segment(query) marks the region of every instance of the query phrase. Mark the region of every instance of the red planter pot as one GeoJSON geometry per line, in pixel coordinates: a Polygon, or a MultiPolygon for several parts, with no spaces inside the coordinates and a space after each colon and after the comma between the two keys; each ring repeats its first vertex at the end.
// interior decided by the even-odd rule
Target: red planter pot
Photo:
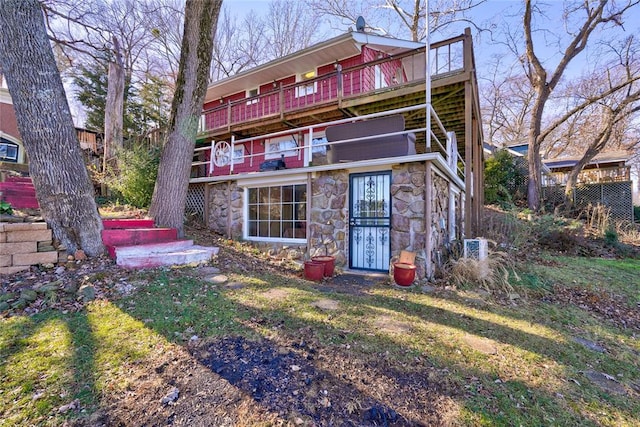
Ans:
{"type": "Polygon", "coordinates": [[[334,273],[335,263],[335,258],[332,256],[318,256],[311,259],[312,262],[317,262],[323,264],[324,268],[324,277],[332,277],[334,273]]]}
{"type": "Polygon", "coordinates": [[[323,280],[325,268],[324,264],[318,262],[310,261],[306,261],[304,265],[304,270],[305,278],[309,280],[315,281],[319,281],[323,280]]]}
{"type": "Polygon", "coordinates": [[[415,280],[416,266],[412,264],[398,262],[393,264],[394,266],[394,280],[397,285],[402,286],[410,286],[413,282],[415,280]]]}

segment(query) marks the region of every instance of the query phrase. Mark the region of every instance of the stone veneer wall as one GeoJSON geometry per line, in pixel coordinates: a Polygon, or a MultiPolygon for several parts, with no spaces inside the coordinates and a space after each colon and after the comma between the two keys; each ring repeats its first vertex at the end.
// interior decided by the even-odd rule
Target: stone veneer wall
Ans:
{"type": "Polygon", "coordinates": [[[242,229],[243,219],[243,192],[242,188],[238,186],[236,182],[225,182],[210,185],[208,188],[209,194],[208,225],[210,229],[221,235],[227,236],[229,232],[229,216],[231,216],[231,220],[230,228],[231,234],[230,238],[237,240],[242,239],[243,235],[242,229]]]}
{"type": "Polygon", "coordinates": [[[431,178],[432,190],[430,230],[430,235],[432,248],[431,261],[435,269],[441,268],[444,261],[444,257],[442,251],[449,232],[449,181],[441,176],[432,168],[431,178]],[[444,224],[444,229],[441,225],[444,224]]]}
{"type": "Polygon", "coordinates": [[[425,207],[425,189],[426,167],[424,163],[411,163],[395,166],[392,172],[392,182],[391,186],[392,206],[391,256],[398,256],[401,250],[408,250],[416,253],[416,274],[418,278],[424,278],[426,273],[426,258],[425,207]]]}
{"type": "Polygon", "coordinates": [[[58,252],[52,245],[52,233],[45,222],[40,223],[0,223],[0,274],[10,274],[29,269],[30,265],[43,264],[52,264],[58,262],[58,252]]]}
{"type": "Polygon", "coordinates": [[[343,266],[347,263],[347,249],[348,231],[347,227],[349,207],[347,201],[347,196],[349,185],[349,173],[345,170],[318,173],[312,181],[311,188],[311,209],[310,213],[311,223],[309,228],[310,236],[310,257],[328,254],[335,256],[336,265],[343,266]]]}

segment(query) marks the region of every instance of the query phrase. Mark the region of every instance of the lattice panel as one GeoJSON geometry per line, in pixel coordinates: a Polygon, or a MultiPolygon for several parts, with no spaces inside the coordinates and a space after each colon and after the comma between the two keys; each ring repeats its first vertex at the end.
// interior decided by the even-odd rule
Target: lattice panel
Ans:
{"type": "Polygon", "coordinates": [[[186,203],[185,212],[190,214],[194,214],[204,221],[205,203],[205,184],[194,184],[189,186],[188,190],[186,203]]]}
{"type": "MultiPolygon", "coordinates": [[[[574,203],[577,207],[584,208],[590,204],[594,206],[600,204],[610,208],[610,215],[613,220],[626,220],[630,221],[633,219],[632,190],[632,182],[629,181],[625,182],[611,182],[588,184],[578,184],[575,189],[574,194],[574,203]]],[[[564,186],[543,187],[542,196],[547,206],[554,207],[564,202],[564,186]]]]}

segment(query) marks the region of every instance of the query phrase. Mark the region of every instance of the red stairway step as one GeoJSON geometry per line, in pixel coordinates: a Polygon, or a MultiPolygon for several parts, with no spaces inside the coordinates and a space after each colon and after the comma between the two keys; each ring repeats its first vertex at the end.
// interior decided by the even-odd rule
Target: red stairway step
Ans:
{"type": "Polygon", "coordinates": [[[31,177],[13,176],[7,176],[5,180],[5,182],[10,182],[23,183],[21,182],[27,183],[31,183],[32,181],[31,177]]]}
{"type": "Polygon", "coordinates": [[[177,230],[172,228],[139,228],[135,229],[108,229],[102,230],[102,237],[103,243],[107,246],[130,246],[149,243],[157,243],[177,240],[177,230]]]}
{"type": "Polygon", "coordinates": [[[22,209],[39,209],[39,204],[36,198],[32,196],[24,196],[26,197],[11,195],[13,196],[7,196],[3,195],[2,199],[8,203],[10,203],[13,208],[22,209]]]}
{"type": "Polygon", "coordinates": [[[36,193],[34,188],[28,189],[4,188],[0,188],[0,192],[2,192],[3,196],[30,196],[35,198],[36,193]]]}
{"type": "Polygon", "coordinates": [[[103,219],[103,229],[128,229],[149,228],[153,228],[155,224],[153,219],[103,219]]]}

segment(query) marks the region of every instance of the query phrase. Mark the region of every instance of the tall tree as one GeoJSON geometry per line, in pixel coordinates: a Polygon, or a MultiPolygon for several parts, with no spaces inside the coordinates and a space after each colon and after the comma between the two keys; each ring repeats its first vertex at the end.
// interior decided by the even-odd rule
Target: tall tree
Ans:
{"type": "Polygon", "coordinates": [[[543,116],[550,97],[561,81],[569,65],[586,47],[592,35],[596,29],[617,26],[621,26],[623,22],[623,15],[632,7],[638,4],[639,0],[629,0],[618,2],[606,0],[575,2],[567,3],[563,14],[569,37],[568,43],[561,52],[560,58],[554,67],[547,68],[541,58],[542,43],[538,44],[534,37],[536,30],[534,18],[535,12],[539,10],[532,0],[526,0],[523,19],[525,53],[520,57],[524,68],[535,95],[532,105],[527,139],[529,146],[528,154],[529,174],[529,181],[527,195],[529,208],[537,211],[540,207],[541,177],[542,170],[541,149],[544,140],[543,131],[543,116]]]}
{"type": "Polygon", "coordinates": [[[46,31],[41,6],[37,0],[1,0],[0,5],[0,60],[12,98],[20,133],[29,158],[29,167],[43,216],[51,228],[55,237],[72,253],[82,248],[88,256],[100,255],[104,249],[101,238],[102,223],[95,203],[93,189],[84,162],[60,76],[46,31]]]}
{"type": "Polygon", "coordinates": [[[158,225],[176,228],[181,237],[184,233],[184,216],[191,164],[197,131],[197,126],[206,92],[218,17],[222,6],[222,0],[187,0],[185,7],[185,17],[179,71],[172,106],[168,137],[163,149],[155,188],[149,213],[158,225]]]}

